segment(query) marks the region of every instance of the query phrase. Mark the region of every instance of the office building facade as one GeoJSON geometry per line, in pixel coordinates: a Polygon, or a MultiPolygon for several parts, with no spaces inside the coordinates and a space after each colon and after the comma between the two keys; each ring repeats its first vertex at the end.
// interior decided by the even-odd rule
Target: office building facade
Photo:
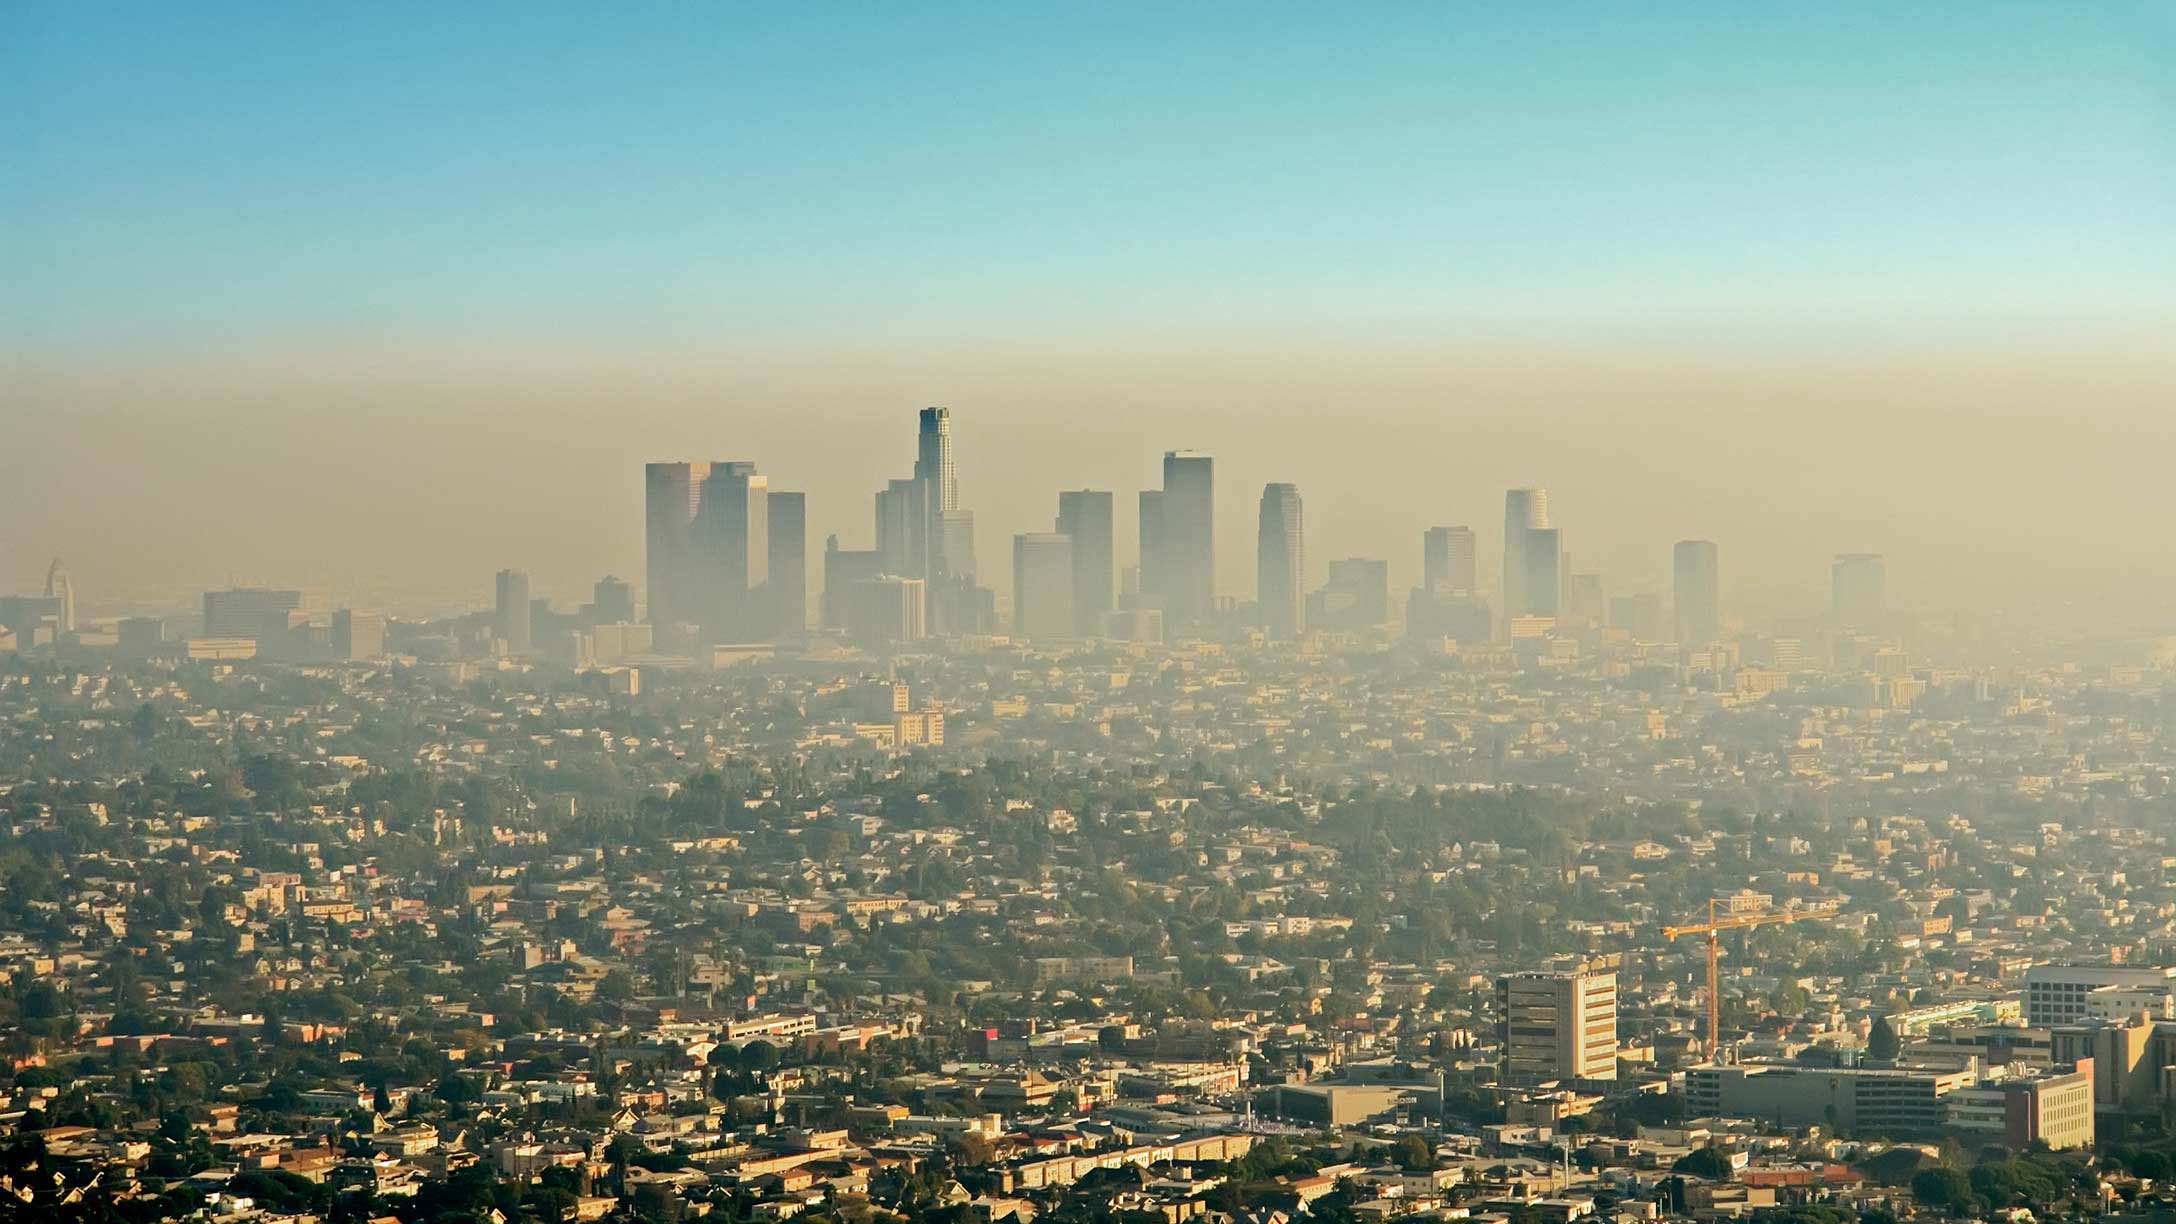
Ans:
{"type": "Polygon", "coordinates": [[[1617,1076],[1617,975],[1604,971],[1573,971],[1516,973],[1498,977],[1496,989],[1503,1080],[1512,1083],[1532,1083],[1559,1079],[1612,1080],[1617,1076]]]}
{"type": "Polygon", "coordinates": [[[2032,1027],[2050,1027],[2084,1022],[2093,1016],[2095,993],[2105,991],[2146,992],[2164,995],[2176,993],[2176,968],[2121,965],[2052,965],[2035,965],[2027,970],[2025,981],[2025,1022],[2032,1027]]]}

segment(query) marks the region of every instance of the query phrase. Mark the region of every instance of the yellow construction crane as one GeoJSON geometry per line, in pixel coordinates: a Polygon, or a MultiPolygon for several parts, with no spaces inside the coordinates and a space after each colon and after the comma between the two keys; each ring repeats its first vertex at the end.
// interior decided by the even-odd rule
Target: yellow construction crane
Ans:
{"type": "Polygon", "coordinates": [[[1694,934],[1705,934],[1706,940],[1708,1058],[1720,1059],[1719,1031],[1720,1023],[1718,972],[1718,932],[1834,916],[1839,910],[1834,906],[1816,908],[1726,913],[1718,915],[1716,899],[1710,897],[1706,922],[1662,927],[1663,935],[1668,940],[1694,934]]]}

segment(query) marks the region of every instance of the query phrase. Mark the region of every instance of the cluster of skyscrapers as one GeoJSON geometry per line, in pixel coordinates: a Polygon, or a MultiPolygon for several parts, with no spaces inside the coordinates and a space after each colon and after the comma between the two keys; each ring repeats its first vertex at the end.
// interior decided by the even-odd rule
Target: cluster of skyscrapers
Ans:
{"type": "Polygon", "coordinates": [[[689,644],[762,640],[803,631],[806,621],[806,521],[804,493],[773,490],[751,461],[650,463],[645,472],[647,586],[650,622],[682,633],[689,644]]]}
{"type": "MultiPolygon", "coordinates": [[[[1010,630],[1027,638],[1160,639],[1240,626],[1283,641],[1310,629],[1368,631],[1392,622],[1387,562],[1365,557],[1333,559],[1324,586],[1308,591],[1304,501],[1296,484],[1272,481],[1259,497],[1254,603],[1219,600],[1216,591],[1215,463],[1209,455],[1178,449],[1163,456],[1160,487],[1139,493],[1139,564],[1119,578],[1114,546],[1114,494],[1092,488],[1062,492],[1052,529],[1013,537],[1010,630]]],[[[648,619],[664,641],[710,646],[798,637],[810,629],[806,595],[806,506],[802,494],[771,491],[752,462],[652,463],[647,472],[648,619]]],[[[1608,624],[1693,647],[1713,642],[1722,634],[1719,551],[1711,540],[1680,540],[1674,550],[1668,619],[1659,592],[1604,600],[1600,575],[1574,572],[1545,488],[1518,488],[1505,495],[1501,578],[1493,605],[1480,590],[1476,533],[1464,525],[1430,526],[1422,536],[1421,581],[1404,604],[1406,631],[1419,637],[1513,640],[1608,624]]],[[[995,595],[977,581],[974,515],[961,505],[950,412],[935,406],[920,411],[912,471],[875,493],[872,548],[847,550],[834,535],[824,549],[818,625],[873,644],[998,630],[995,595]]],[[[1855,553],[1836,559],[1834,614],[1845,625],[1871,625],[1883,612],[1881,557],[1855,553]]]]}
{"type": "MultiPolygon", "coordinates": [[[[527,654],[574,633],[578,660],[661,652],[688,655],[799,640],[818,627],[874,647],[942,635],[992,634],[1000,628],[996,596],[977,580],[974,513],[961,505],[950,410],[933,406],[919,412],[911,474],[888,482],[873,496],[873,548],[847,549],[832,535],[822,555],[821,602],[810,616],[806,495],[773,488],[748,460],[654,462],[645,469],[646,613],[639,622],[633,588],[609,577],[574,618],[558,617],[532,596],[525,571],[499,571],[489,633],[511,655],[527,654]]],[[[1334,558],[1322,587],[1306,589],[1305,504],[1297,484],[1271,481],[1262,488],[1256,527],[1256,589],[1251,604],[1216,595],[1215,462],[1205,453],[1175,449],[1162,457],[1161,487],[1139,493],[1139,566],[1120,572],[1114,546],[1114,493],[1091,488],[1060,492],[1052,530],[1017,534],[1012,547],[1011,633],[1031,639],[1104,638],[1135,641],[1253,633],[1286,641],[1312,630],[1368,633],[1392,624],[1388,563],[1377,557],[1334,558]]],[[[1421,581],[1404,602],[1404,630],[1412,638],[1517,642],[1610,625],[1642,641],[1672,641],[1694,650],[1722,637],[1719,549],[1711,540],[1679,540],[1673,550],[1669,614],[1659,592],[1604,599],[1600,575],[1574,571],[1545,488],[1516,488],[1505,493],[1501,577],[1493,604],[1480,589],[1476,532],[1464,525],[1430,526],[1421,538],[1421,581]]],[[[383,621],[367,611],[344,610],[327,625],[293,590],[242,588],[205,594],[202,650],[314,657],[367,657],[383,646],[383,621]]],[[[22,647],[76,632],[75,596],[66,571],[56,560],[42,596],[0,597],[0,630],[22,647]]],[[[1831,621],[1846,631],[1876,630],[1886,615],[1885,567],[1879,554],[1851,553],[1834,559],[1831,621]]]]}

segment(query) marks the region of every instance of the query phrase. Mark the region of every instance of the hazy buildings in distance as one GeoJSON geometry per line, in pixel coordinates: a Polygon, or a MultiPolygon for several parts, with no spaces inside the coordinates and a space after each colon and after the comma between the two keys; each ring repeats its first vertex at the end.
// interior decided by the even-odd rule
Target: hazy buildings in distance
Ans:
{"type": "Polygon", "coordinates": [[[1471,595],[1477,588],[1477,554],[1476,537],[1471,527],[1461,526],[1433,526],[1424,532],[1422,588],[1430,593],[1471,595]]]}
{"type": "Polygon", "coordinates": [[[645,581],[648,621],[657,626],[693,625],[700,617],[700,591],[694,529],[703,488],[712,466],[706,462],[652,462],[645,466],[645,581]]]}
{"type": "Polygon", "coordinates": [[[1017,534],[1013,543],[1013,603],[1014,633],[1027,638],[1055,638],[1075,636],[1074,567],[1074,541],[1072,536],[1058,532],[1017,534]]]}
{"type": "Polygon", "coordinates": [[[1359,632],[1377,629],[1389,622],[1388,562],[1374,558],[1342,558],[1329,563],[1327,584],[1308,597],[1307,620],[1311,626],[1338,631],[1359,632]]]}
{"type": "Polygon", "coordinates": [[[74,588],[60,559],[55,557],[48,568],[42,595],[0,596],[0,650],[20,650],[41,645],[57,645],[60,639],[76,630],[76,605],[74,588]]]}
{"type": "Polygon", "coordinates": [[[1533,589],[1536,564],[1534,535],[1550,527],[1547,489],[1521,488],[1506,491],[1504,516],[1502,602],[1501,615],[1507,627],[1510,619],[1521,616],[1554,614],[1557,559],[1554,536],[1549,539],[1550,550],[1545,565],[1550,576],[1545,584],[1548,610],[1543,612],[1533,589]]]}
{"type": "Polygon", "coordinates": [[[1718,549],[1711,540],[1681,540],[1673,548],[1673,589],[1675,640],[1681,645],[1691,647],[1707,646],[1720,636],[1718,549]]]}
{"type": "MultiPolygon", "coordinates": [[[[877,577],[920,581],[921,634],[949,637],[995,630],[996,599],[976,578],[974,515],[961,505],[952,412],[942,406],[918,409],[912,474],[889,482],[874,495],[874,547],[852,550],[829,538],[818,575],[809,575],[806,495],[774,489],[749,461],[651,463],[646,468],[647,621],[659,627],[659,650],[686,655],[698,644],[798,639],[813,624],[837,633],[859,623],[849,591],[877,577]],[[810,609],[811,578],[821,583],[821,606],[810,609]]],[[[1172,449],[1161,456],[1161,487],[1139,492],[1139,562],[1116,583],[1114,494],[1096,489],[1061,490],[1053,531],[1016,534],[1013,554],[1035,572],[1014,572],[1012,626],[1026,636],[1141,640],[1226,635],[1257,625],[1273,639],[1294,638],[1307,628],[1368,629],[1393,625],[1385,561],[1350,557],[1331,567],[1330,581],[1310,592],[1305,587],[1304,512],[1296,485],[1276,481],[1264,486],[1258,510],[1255,600],[1251,608],[1218,595],[1215,582],[1215,463],[1206,453],[1172,449]],[[1063,589],[1068,605],[1062,625],[1050,617],[1052,592],[1063,589]],[[1070,568],[1062,583],[1047,568],[1062,549],[1070,568]]],[[[1405,635],[1440,649],[1476,649],[1488,637],[1550,642],[1544,653],[1559,663],[1582,656],[1578,637],[1607,627],[1639,642],[1722,647],[1718,551],[1712,540],[1677,541],[1668,592],[1609,598],[1600,572],[1574,572],[1545,487],[1506,489],[1501,584],[1494,593],[1481,590],[1477,533],[1466,525],[1436,525],[1423,530],[1419,580],[1404,604],[1405,635]]],[[[1863,632],[1879,627],[1887,609],[1879,554],[1839,554],[1835,560],[1830,618],[1841,630],[1863,632]]],[[[577,616],[584,627],[634,618],[601,591],[577,616]]],[[[1709,654],[1684,663],[1698,671],[1738,665],[1736,654],[1709,654]]],[[[883,641],[914,640],[886,630],[883,641]]]]}
{"type": "Polygon", "coordinates": [[[924,580],[930,632],[944,634],[988,631],[994,620],[994,595],[977,584],[973,513],[960,507],[949,408],[927,407],[918,413],[915,459],[910,477],[891,481],[876,497],[876,537],[883,573],[924,580]]]}
{"type": "Polygon", "coordinates": [[[44,596],[54,604],[56,618],[59,630],[64,633],[74,633],[78,628],[76,599],[74,589],[67,571],[61,559],[56,557],[50,564],[45,579],[44,596]]]}
{"type": "MultiPolygon", "coordinates": [[[[772,489],[753,461],[653,462],[645,467],[645,541],[649,621],[679,645],[755,642],[804,632],[807,616],[806,495],[772,489]]],[[[598,617],[596,623],[629,618],[598,617]]]]}
{"type": "Polygon", "coordinates": [[[508,653],[514,655],[526,654],[532,649],[532,611],[529,576],[525,571],[502,569],[495,577],[494,636],[504,643],[508,653]]]}
{"type": "Polygon", "coordinates": [[[1296,485],[1288,483],[1269,483],[1262,492],[1259,509],[1257,557],[1257,604],[1259,621],[1272,639],[1295,638],[1302,627],[1304,564],[1302,500],[1296,485]]]}
{"type": "Polygon", "coordinates": [[[1848,629],[1870,629],[1880,625],[1886,614],[1886,577],[1884,556],[1878,553],[1846,553],[1836,555],[1832,565],[1832,618],[1838,627],[1848,629]]]}
{"type": "Polygon", "coordinates": [[[836,535],[827,537],[822,574],[823,580],[819,621],[827,629],[846,629],[849,622],[848,593],[856,583],[881,576],[885,572],[881,550],[851,550],[842,548],[836,535]]]}
{"type": "Polygon", "coordinates": [[[1523,532],[1522,548],[1525,575],[1522,590],[1522,616],[1556,618],[1562,614],[1564,590],[1567,578],[1560,528],[1544,527],[1523,532]]]}
{"type": "Polygon", "coordinates": [[[578,620],[585,625],[607,624],[633,622],[636,616],[636,601],[633,586],[621,578],[609,575],[598,580],[593,587],[592,600],[578,611],[578,620]]]}
{"type": "Polygon", "coordinates": [[[203,614],[203,636],[210,638],[243,638],[264,640],[283,636],[291,626],[292,620],[303,609],[304,597],[300,590],[271,588],[230,588],[225,590],[205,592],[202,598],[203,614]]]}
{"type": "Polygon", "coordinates": [[[1084,638],[1101,634],[1103,617],[1114,608],[1114,498],[1109,491],[1084,490],[1061,491],[1055,529],[1072,540],[1073,634],[1084,638]]]}
{"type": "Polygon", "coordinates": [[[1666,631],[1661,595],[1652,591],[1626,596],[1620,596],[1610,600],[1610,626],[1627,631],[1637,642],[1659,642],[1664,640],[1666,631]]]}
{"type": "Polygon", "coordinates": [[[772,636],[789,639],[801,637],[808,629],[807,590],[807,517],[805,493],[774,490],[768,494],[766,558],[768,569],[764,615],[772,636]]]}
{"type": "Polygon", "coordinates": [[[1163,458],[1163,489],[1141,495],[1141,592],[1146,602],[1162,609],[1165,632],[1175,634],[1207,624],[1214,609],[1214,542],[1213,459],[1196,451],[1168,451],[1163,458]]]}
{"type": "Polygon", "coordinates": [[[921,579],[887,574],[856,580],[847,589],[843,604],[845,627],[851,639],[866,647],[881,648],[918,641],[928,636],[926,612],[926,583],[921,579]]]}
{"type": "Polygon", "coordinates": [[[750,642],[770,636],[761,590],[768,578],[769,494],[768,481],[750,460],[713,463],[702,487],[695,525],[696,586],[700,594],[698,623],[704,643],[750,642]]]}
{"type": "Polygon", "coordinates": [[[334,658],[344,660],[364,660],[376,658],[384,653],[385,635],[384,618],[379,613],[353,609],[342,609],[334,612],[331,628],[331,647],[334,658]]]}

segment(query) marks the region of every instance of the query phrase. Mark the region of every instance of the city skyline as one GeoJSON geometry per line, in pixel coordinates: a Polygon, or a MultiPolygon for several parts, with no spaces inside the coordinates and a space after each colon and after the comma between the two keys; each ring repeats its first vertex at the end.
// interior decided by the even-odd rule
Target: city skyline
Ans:
{"type": "MultiPolygon", "coordinates": [[[[653,462],[643,464],[643,612],[646,623],[697,625],[707,641],[752,641],[829,621],[808,611],[831,598],[824,568],[808,561],[807,493],[772,491],[756,460],[653,462]],[[786,563],[798,593],[783,597],[770,577],[766,554],[772,547],[797,558],[786,563]],[[777,526],[767,520],[774,498],[788,510],[777,526]]],[[[1575,569],[1564,532],[1551,515],[1550,489],[1524,486],[1505,491],[1498,579],[1460,589],[1447,577],[1478,578],[1480,554],[1470,527],[1423,527],[1415,595],[1434,589],[1493,599],[1498,639],[1519,615],[1608,623],[1608,606],[1629,598],[1663,601],[1674,617],[1672,640],[1715,636],[1725,625],[1716,546],[1712,540],[1679,540],[1670,550],[1666,581],[1651,586],[1611,584],[1610,575],[1575,569]]],[[[1077,516],[1091,534],[1088,548],[1069,554],[1065,621],[1084,637],[1105,597],[1095,592],[1106,569],[1113,585],[1130,567],[1143,594],[1161,603],[1176,597],[1185,608],[1169,627],[1177,633],[1205,623],[1213,606],[1262,588],[1270,553],[1270,501],[1281,496],[1292,503],[1276,515],[1297,530],[1298,492],[1291,483],[1270,482],[1261,500],[1251,585],[1227,590],[1223,572],[1199,559],[1215,548],[1213,454],[1174,449],[1163,454],[1164,488],[1140,489],[1139,545],[1129,568],[1111,543],[1117,532],[1110,490],[1061,491],[1055,533],[1014,533],[1010,555],[1017,565],[1023,539],[1033,536],[1040,551],[1069,539],[1077,516]],[[1178,514],[1164,509],[1172,486],[1183,493],[1178,514]],[[1174,568],[1159,578],[1155,563],[1174,568]],[[1174,595],[1157,584],[1184,586],[1174,595]]],[[[961,506],[949,407],[918,408],[913,475],[878,489],[868,574],[941,584],[948,574],[968,593],[977,586],[974,514],[961,506]]],[[[1865,551],[1832,553],[1822,610],[1794,609],[1785,619],[1822,617],[1837,628],[1874,628],[1900,607],[1888,603],[1886,555],[1865,551]]],[[[1336,560],[1309,560],[1294,540],[1288,595],[1299,602],[1339,582],[1336,560]]],[[[933,635],[998,628],[988,612],[948,610],[934,584],[928,594],[933,635]]],[[[48,601],[58,586],[73,621],[75,588],[57,556],[45,571],[48,601]]],[[[527,570],[502,570],[488,605],[505,622],[509,576],[527,590],[527,570]]],[[[1020,574],[1010,569],[1005,619],[1017,616],[1020,574]]],[[[1257,612],[1277,637],[1277,624],[1305,625],[1304,611],[1285,621],[1257,612]]],[[[1398,573],[1394,548],[1380,556],[1358,557],[1398,573]]]]}

